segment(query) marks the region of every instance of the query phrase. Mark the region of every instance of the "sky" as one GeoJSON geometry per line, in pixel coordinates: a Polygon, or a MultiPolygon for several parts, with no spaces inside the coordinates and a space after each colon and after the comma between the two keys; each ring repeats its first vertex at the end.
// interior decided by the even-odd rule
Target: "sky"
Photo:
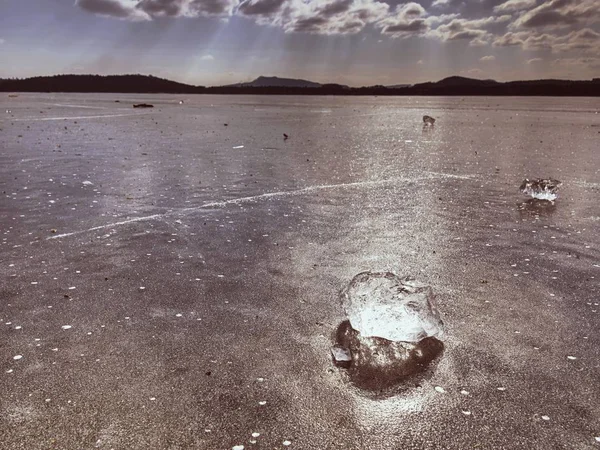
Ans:
{"type": "Polygon", "coordinates": [[[0,78],[76,73],[116,74],[133,73],[149,74],[196,85],[221,85],[251,80],[260,75],[298,78],[356,86],[408,84],[437,80],[454,75],[502,81],[547,78],[589,79],[600,76],[600,0],[421,0],[408,2],[368,0],[0,0],[0,78]]]}

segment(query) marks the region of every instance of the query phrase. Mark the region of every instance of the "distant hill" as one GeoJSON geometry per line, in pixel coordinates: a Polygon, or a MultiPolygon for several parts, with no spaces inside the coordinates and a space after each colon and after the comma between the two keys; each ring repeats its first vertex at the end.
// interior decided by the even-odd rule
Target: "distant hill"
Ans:
{"type": "Polygon", "coordinates": [[[452,96],[583,96],[600,97],[600,78],[580,81],[547,79],[543,80],[500,82],[492,80],[481,80],[455,76],[446,78],[436,82],[419,83],[414,85],[376,86],[353,88],[337,84],[320,84],[305,80],[271,77],[259,77],[251,82],[227,86],[213,87],[193,86],[151,76],[139,75],[113,75],[109,76],[89,75],[56,75],[58,76],[37,77],[24,79],[0,79],[0,92],[87,92],[201,94],[280,95],[350,95],[405,96],[411,95],[452,96]]]}
{"type": "Polygon", "coordinates": [[[322,86],[321,84],[306,80],[301,79],[297,79],[273,77],[260,76],[251,82],[233,84],[227,87],[281,87],[304,88],[318,88],[322,86]]]}
{"type": "Polygon", "coordinates": [[[462,87],[466,86],[471,87],[494,86],[502,84],[492,79],[484,80],[474,79],[465,77],[457,76],[452,76],[443,79],[437,82],[433,82],[417,84],[414,86],[421,86],[432,85],[438,87],[462,87]]]}
{"type": "Polygon", "coordinates": [[[0,91],[8,92],[12,91],[27,92],[102,92],[125,93],[198,93],[204,87],[197,87],[151,76],[141,75],[112,75],[108,76],[94,75],[58,75],[54,76],[46,76],[23,79],[0,79],[0,91]]]}

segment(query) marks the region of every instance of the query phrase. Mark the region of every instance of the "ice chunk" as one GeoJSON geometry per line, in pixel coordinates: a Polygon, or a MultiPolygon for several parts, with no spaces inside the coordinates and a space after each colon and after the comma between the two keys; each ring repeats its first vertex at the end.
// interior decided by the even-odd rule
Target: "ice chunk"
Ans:
{"type": "Polygon", "coordinates": [[[348,365],[352,360],[352,355],[349,349],[346,348],[339,345],[334,345],[331,349],[332,356],[334,361],[337,365],[344,366],[348,365]]]}
{"type": "Polygon", "coordinates": [[[557,197],[557,192],[562,183],[560,181],[553,179],[525,179],[520,186],[520,191],[524,194],[529,195],[536,199],[554,201],[557,197]]]}
{"type": "Polygon", "coordinates": [[[393,341],[399,341],[416,343],[428,337],[439,337],[442,333],[443,324],[434,305],[434,297],[431,287],[417,282],[409,278],[402,279],[391,272],[365,272],[355,276],[342,294],[342,303],[352,328],[356,330],[364,337],[377,337],[393,341]]]}
{"type": "Polygon", "coordinates": [[[424,114],[423,119],[424,124],[428,125],[432,125],[432,127],[435,123],[436,119],[435,119],[432,117],[424,114]]]}

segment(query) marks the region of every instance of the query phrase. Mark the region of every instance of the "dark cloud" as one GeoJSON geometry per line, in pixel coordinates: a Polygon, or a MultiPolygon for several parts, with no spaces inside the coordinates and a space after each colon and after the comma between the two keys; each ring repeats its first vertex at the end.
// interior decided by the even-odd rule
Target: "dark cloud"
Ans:
{"type": "Polygon", "coordinates": [[[423,7],[419,4],[415,3],[409,3],[403,12],[404,16],[408,18],[420,17],[425,11],[423,7]]]}
{"type": "Polygon", "coordinates": [[[76,0],[75,5],[85,10],[96,14],[121,18],[129,18],[136,12],[131,8],[126,6],[117,0],[76,0]]]}
{"type": "Polygon", "coordinates": [[[177,16],[181,14],[184,2],[183,0],[173,1],[175,0],[141,0],[135,7],[139,9],[152,16],[177,16]]]}
{"type": "Polygon", "coordinates": [[[535,7],[537,3],[537,0],[508,0],[501,4],[494,7],[493,10],[496,13],[511,13],[528,9],[535,7]]]}
{"type": "Polygon", "coordinates": [[[83,9],[96,14],[132,20],[149,19],[156,17],[185,17],[208,16],[230,16],[239,0],[141,0],[136,3],[126,0],[76,0],[75,5],[83,9]]]}
{"type": "Polygon", "coordinates": [[[600,33],[588,28],[587,28],[560,35],[546,33],[540,33],[534,30],[528,30],[517,32],[509,32],[494,40],[493,45],[506,47],[511,46],[519,46],[526,50],[538,51],[541,50],[548,50],[554,53],[572,52],[575,51],[595,55],[600,53],[600,33]]]}
{"type": "Polygon", "coordinates": [[[394,15],[390,16],[378,23],[378,26],[382,28],[382,33],[391,35],[397,38],[406,38],[412,36],[425,34],[430,28],[430,23],[424,18],[428,15],[426,11],[419,3],[412,3],[402,4],[397,6],[394,15]]]}
{"type": "Polygon", "coordinates": [[[600,1],[596,0],[551,0],[545,2],[521,15],[514,24],[514,28],[538,28],[549,27],[572,26],[579,23],[597,23],[600,19],[600,1]]]}
{"type": "Polygon", "coordinates": [[[493,35],[489,30],[492,28],[509,21],[512,17],[506,14],[502,16],[494,17],[494,16],[483,19],[468,20],[455,18],[449,22],[441,25],[431,32],[430,35],[444,41],[470,40],[470,46],[482,46],[487,45],[489,40],[493,35]]]}
{"type": "Polygon", "coordinates": [[[447,40],[471,40],[476,38],[480,38],[486,35],[486,32],[482,30],[464,30],[453,34],[449,36],[447,40]]]}
{"type": "Polygon", "coordinates": [[[280,10],[285,0],[248,0],[241,3],[238,9],[239,12],[245,15],[269,15],[275,13],[280,10]]]}
{"type": "Polygon", "coordinates": [[[567,25],[571,25],[577,23],[577,19],[575,17],[564,15],[557,11],[548,10],[544,10],[532,15],[525,20],[520,23],[524,27],[542,27],[550,25],[558,25],[562,24],[567,25]]]}
{"type": "Polygon", "coordinates": [[[326,17],[316,16],[300,19],[294,22],[292,27],[293,31],[302,32],[317,32],[320,28],[328,23],[328,19],[326,17]]]}
{"type": "Polygon", "coordinates": [[[374,0],[336,0],[325,3],[320,1],[306,2],[302,0],[287,0],[284,9],[273,17],[271,23],[281,26],[287,32],[304,32],[320,34],[352,34],[360,32],[366,26],[382,19],[388,14],[389,6],[385,3],[374,0]]]}
{"type": "Polygon", "coordinates": [[[187,0],[188,14],[194,16],[202,15],[205,16],[228,16],[232,14],[234,7],[238,4],[237,0],[187,0]]]}
{"type": "Polygon", "coordinates": [[[427,30],[428,26],[424,19],[416,19],[409,22],[401,22],[394,25],[387,26],[382,30],[384,33],[388,33],[392,34],[401,32],[402,33],[407,33],[416,34],[421,33],[427,30]]]}
{"type": "Polygon", "coordinates": [[[347,12],[350,8],[352,4],[352,0],[340,0],[342,1],[333,2],[326,5],[318,9],[318,13],[323,16],[330,17],[342,13],[347,12]]]}

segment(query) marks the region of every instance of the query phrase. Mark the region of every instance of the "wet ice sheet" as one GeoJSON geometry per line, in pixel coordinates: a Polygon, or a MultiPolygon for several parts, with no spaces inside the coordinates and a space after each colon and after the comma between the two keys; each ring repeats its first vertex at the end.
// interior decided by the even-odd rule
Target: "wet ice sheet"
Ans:
{"type": "MultiPolygon", "coordinates": [[[[1,374],[2,443],[10,448],[55,445],[70,450],[100,443],[107,448],[227,448],[257,445],[315,450],[324,448],[373,449],[432,447],[442,441],[444,449],[501,448],[595,447],[600,417],[594,394],[599,388],[595,365],[598,360],[598,232],[597,99],[431,99],[194,97],[146,96],[113,96],[39,96],[27,94],[5,107],[13,115],[0,116],[0,216],[1,374]],[[381,393],[367,370],[350,379],[351,372],[334,367],[329,356],[332,330],[345,318],[338,291],[357,273],[368,270],[408,273],[434,287],[447,328],[442,356],[430,371],[413,373],[408,391],[396,385],[381,393]],[[565,182],[560,201],[545,209],[527,203],[515,188],[529,174],[552,174],[565,182]],[[130,103],[155,103],[153,111],[133,117],[130,103]],[[106,117],[91,109],[46,105],[42,103],[103,107],[106,117]],[[435,127],[422,128],[424,113],[439,118],[435,127]],[[85,230],[59,239],[45,238],[85,230]]],[[[386,351],[412,353],[411,364],[393,367],[410,373],[441,351],[438,345],[388,347],[386,351]]],[[[372,362],[370,342],[355,354],[372,362]]]]}

